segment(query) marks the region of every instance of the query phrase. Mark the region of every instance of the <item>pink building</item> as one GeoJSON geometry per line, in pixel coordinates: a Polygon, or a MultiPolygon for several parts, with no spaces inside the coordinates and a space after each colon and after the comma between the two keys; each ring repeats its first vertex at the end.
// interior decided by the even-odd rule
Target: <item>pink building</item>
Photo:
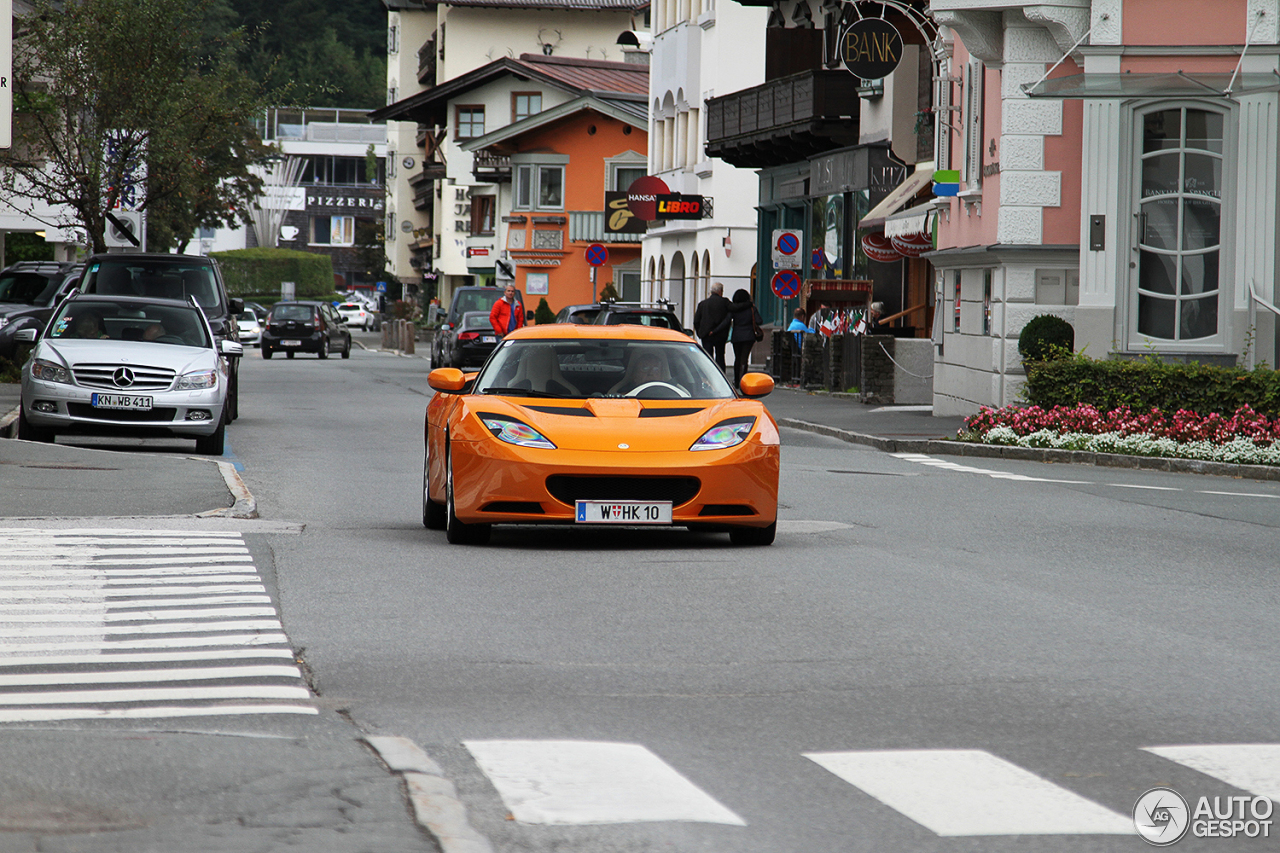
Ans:
{"type": "Polygon", "coordinates": [[[1024,374],[1016,345],[1021,328],[1036,314],[1057,314],[1073,324],[1076,349],[1096,358],[1159,355],[1167,359],[1238,365],[1277,364],[1277,211],[1280,87],[1280,0],[1069,0],[1027,5],[976,0],[932,0],[930,8],[946,50],[936,93],[938,121],[937,168],[961,171],[960,196],[938,200],[937,250],[929,256],[936,270],[934,413],[955,414],[1018,401],[1024,374]]]}

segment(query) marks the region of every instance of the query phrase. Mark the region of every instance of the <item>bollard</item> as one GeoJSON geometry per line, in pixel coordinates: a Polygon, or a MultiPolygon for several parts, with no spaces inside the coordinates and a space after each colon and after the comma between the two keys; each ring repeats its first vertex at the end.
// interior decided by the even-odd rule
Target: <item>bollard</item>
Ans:
{"type": "Polygon", "coordinates": [[[389,322],[386,322],[381,325],[381,349],[386,350],[391,349],[391,339],[393,323],[389,322]]]}
{"type": "Polygon", "coordinates": [[[402,339],[402,349],[405,354],[411,355],[415,354],[416,331],[416,327],[411,320],[405,320],[404,325],[402,339]]]}

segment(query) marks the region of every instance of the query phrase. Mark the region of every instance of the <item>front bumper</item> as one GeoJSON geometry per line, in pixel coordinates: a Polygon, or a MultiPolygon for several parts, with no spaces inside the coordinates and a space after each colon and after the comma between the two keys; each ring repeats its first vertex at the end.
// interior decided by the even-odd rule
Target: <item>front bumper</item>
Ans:
{"type": "Polygon", "coordinates": [[[574,498],[597,500],[673,500],[672,525],[711,527],[764,527],[776,522],[780,447],[753,440],[726,450],[689,452],[568,451],[525,448],[496,441],[454,441],[451,446],[454,471],[455,513],[465,523],[575,524],[574,498]]]}
{"type": "Polygon", "coordinates": [[[93,408],[92,400],[93,393],[112,393],[110,389],[75,386],[32,379],[24,375],[21,394],[22,406],[25,416],[33,426],[57,433],[188,437],[192,438],[212,435],[221,423],[227,385],[221,379],[217,388],[186,391],[144,391],[137,394],[152,397],[152,409],[144,411],[125,411],[93,408]],[[52,406],[53,412],[40,410],[52,406]]]}

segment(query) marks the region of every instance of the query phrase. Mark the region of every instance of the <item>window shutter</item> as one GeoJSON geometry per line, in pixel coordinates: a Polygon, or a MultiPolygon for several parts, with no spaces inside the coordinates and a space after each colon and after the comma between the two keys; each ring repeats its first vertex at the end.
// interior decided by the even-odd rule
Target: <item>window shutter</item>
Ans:
{"type": "Polygon", "coordinates": [[[983,88],[984,68],[979,60],[971,60],[966,67],[964,125],[964,167],[962,177],[969,189],[977,189],[981,184],[983,121],[983,88]]]}

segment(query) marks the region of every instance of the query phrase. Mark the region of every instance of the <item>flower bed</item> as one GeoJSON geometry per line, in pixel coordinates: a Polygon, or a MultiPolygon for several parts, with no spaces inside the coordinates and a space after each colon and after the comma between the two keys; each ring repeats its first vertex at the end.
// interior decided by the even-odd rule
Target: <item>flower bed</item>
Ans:
{"type": "Polygon", "coordinates": [[[1071,407],[1059,406],[1049,409],[1030,407],[983,408],[977,415],[970,416],[956,438],[960,440],[991,444],[1191,459],[1239,464],[1280,465],[1280,416],[1272,420],[1244,405],[1229,416],[1218,414],[1201,415],[1181,409],[1170,416],[1156,409],[1140,414],[1123,407],[1104,412],[1084,403],[1071,407]]]}

